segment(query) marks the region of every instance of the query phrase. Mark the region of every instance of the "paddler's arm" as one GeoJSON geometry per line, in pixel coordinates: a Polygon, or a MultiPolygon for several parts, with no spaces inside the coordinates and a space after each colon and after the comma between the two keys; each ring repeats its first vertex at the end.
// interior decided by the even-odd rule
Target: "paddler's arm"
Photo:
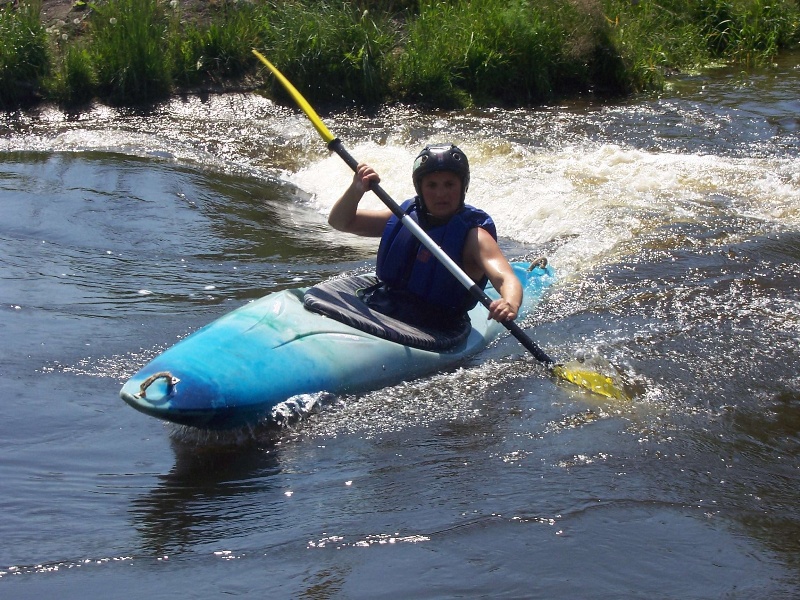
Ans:
{"type": "MultiPolygon", "coordinates": [[[[516,318],[522,302],[523,290],[520,282],[496,241],[487,231],[481,228],[476,228],[471,231],[467,238],[467,244],[465,248],[465,267],[469,266],[471,262],[482,272],[486,274],[493,286],[499,293],[501,297],[491,302],[489,310],[489,318],[502,322],[516,318]]],[[[466,269],[469,275],[471,269],[466,269]]]]}
{"type": "Polygon", "coordinates": [[[340,231],[368,237],[381,237],[386,224],[392,213],[389,209],[376,210],[358,209],[359,202],[373,183],[380,183],[380,178],[373,168],[363,163],[358,165],[351,184],[331,209],[328,218],[329,225],[340,231]]]}

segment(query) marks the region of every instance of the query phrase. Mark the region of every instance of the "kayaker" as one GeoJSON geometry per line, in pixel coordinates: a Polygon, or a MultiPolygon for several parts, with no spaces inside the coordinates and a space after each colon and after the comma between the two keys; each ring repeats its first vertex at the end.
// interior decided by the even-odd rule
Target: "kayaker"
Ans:
{"type": "MultiPolygon", "coordinates": [[[[378,173],[368,164],[359,164],[350,186],[333,206],[328,218],[329,224],[338,230],[363,236],[382,237],[377,257],[377,274],[381,284],[369,292],[367,300],[370,305],[397,318],[425,325],[450,327],[467,321],[467,311],[477,303],[465,288],[413,235],[388,208],[375,210],[358,208],[359,202],[372,184],[381,182],[378,173]]],[[[484,286],[490,281],[501,297],[491,303],[488,317],[502,322],[515,319],[522,301],[522,286],[497,243],[495,225],[487,213],[465,203],[470,174],[467,156],[455,145],[427,145],[414,160],[412,175],[416,196],[400,205],[405,213],[411,215],[437,244],[479,285],[484,286]]]]}

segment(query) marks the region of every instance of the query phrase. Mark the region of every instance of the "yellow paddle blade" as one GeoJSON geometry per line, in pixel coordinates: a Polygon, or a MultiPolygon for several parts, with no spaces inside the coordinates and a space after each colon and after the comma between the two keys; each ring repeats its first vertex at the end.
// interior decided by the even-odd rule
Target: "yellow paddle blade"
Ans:
{"type": "Polygon", "coordinates": [[[293,85],[272,63],[257,50],[253,49],[252,52],[275,76],[282,85],[308,117],[325,142],[328,143],[334,140],[335,136],[331,133],[311,106],[293,85]]]}
{"type": "Polygon", "coordinates": [[[576,361],[574,362],[556,365],[552,368],[552,372],[555,376],[565,380],[594,393],[610,398],[627,401],[632,400],[621,385],[617,384],[611,376],[590,369],[581,363],[576,361]]]}

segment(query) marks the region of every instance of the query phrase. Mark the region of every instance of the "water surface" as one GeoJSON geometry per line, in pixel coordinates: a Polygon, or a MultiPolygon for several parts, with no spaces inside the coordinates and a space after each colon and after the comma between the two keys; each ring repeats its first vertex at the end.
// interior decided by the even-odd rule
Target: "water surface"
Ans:
{"type": "Polygon", "coordinates": [[[0,123],[0,319],[1,453],[0,594],[10,598],[253,597],[306,598],[795,598],[800,592],[800,519],[798,498],[800,277],[800,99],[796,56],[751,74],[728,68],[676,79],[665,95],[606,105],[580,101],[536,109],[428,113],[408,107],[387,107],[371,115],[340,113],[322,115],[355,156],[378,167],[386,190],[400,201],[411,193],[410,164],[423,143],[450,139],[467,151],[473,170],[469,199],[493,214],[510,257],[548,255],[560,279],[524,327],[540,345],[557,358],[603,355],[642,390],[632,403],[602,400],[551,379],[510,337],[454,370],[358,396],[318,395],[297,400],[307,415],[281,431],[264,425],[223,435],[177,428],[137,413],[117,397],[122,382],[156,354],[184,336],[254,297],[371,266],[377,243],[332,232],[324,216],[352,176],[336,155],[330,157],[303,115],[254,95],[177,99],[146,114],[98,106],[76,116],[48,107],[31,114],[6,115],[0,123]]]}

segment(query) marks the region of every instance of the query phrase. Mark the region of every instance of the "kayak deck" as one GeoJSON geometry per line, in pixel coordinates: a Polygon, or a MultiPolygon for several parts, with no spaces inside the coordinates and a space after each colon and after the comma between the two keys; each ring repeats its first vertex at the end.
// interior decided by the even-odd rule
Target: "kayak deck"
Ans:
{"type": "Polygon", "coordinates": [[[379,280],[373,274],[364,276],[344,277],[330,280],[317,285],[305,292],[303,302],[306,309],[331,318],[359,330],[393,342],[419,349],[438,351],[450,350],[465,340],[472,326],[467,318],[449,326],[444,325],[435,327],[409,323],[374,309],[365,301],[371,290],[377,286],[379,280]]]}

